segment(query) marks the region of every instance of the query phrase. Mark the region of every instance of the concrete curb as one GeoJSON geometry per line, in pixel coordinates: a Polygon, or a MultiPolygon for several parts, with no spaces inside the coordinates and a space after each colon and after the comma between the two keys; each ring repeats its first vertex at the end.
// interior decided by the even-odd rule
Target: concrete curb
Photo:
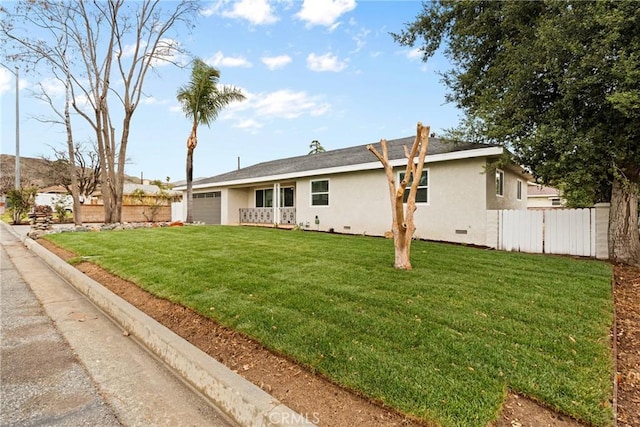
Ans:
{"type": "MultiPolygon", "coordinates": [[[[95,281],[63,261],[30,238],[23,238],[24,245],[115,321],[126,331],[142,343],[161,360],[173,369],[188,383],[199,391],[242,426],[315,426],[303,416],[295,412],[252,383],[232,371],[124,300],[111,292],[95,281]]],[[[2,223],[15,235],[14,229],[2,223]]]]}

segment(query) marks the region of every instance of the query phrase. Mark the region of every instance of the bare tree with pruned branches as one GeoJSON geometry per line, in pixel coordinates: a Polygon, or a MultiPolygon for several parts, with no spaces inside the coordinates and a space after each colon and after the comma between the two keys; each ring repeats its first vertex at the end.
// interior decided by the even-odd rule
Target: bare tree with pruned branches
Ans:
{"type": "Polygon", "coordinates": [[[45,158],[49,166],[49,177],[51,181],[57,185],[62,185],[71,195],[73,191],[79,195],[80,201],[80,205],[94,193],[100,184],[101,169],[95,144],[90,150],[85,144],[77,144],[74,147],[74,161],[70,163],[67,151],[53,148],[54,153],[53,158],[45,158]],[[72,171],[70,174],[70,165],[73,165],[72,171]]]}
{"type": "MultiPolygon", "coordinates": [[[[0,39],[3,56],[13,62],[19,62],[37,69],[44,64],[63,84],[68,92],[64,108],[65,124],[69,106],[88,123],[96,136],[101,172],[102,192],[105,203],[105,223],[119,222],[121,217],[125,162],[132,120],[143,92],[144,81],[149,71],[163,63],[177,63],[176,59],[183,53],[179,43],[169,35],[180,23],[190,28],[200,6],[197,1],[187,0],[171,3],[152,0],[129,2],[122,0],[111,0],[103,2],[40,0],[14,3],[12,11],[0,5],[0,39]],[[120,127],[115,126],[119,119],[120,127]]],[[[69,146],[69,159],[74,159],[72,142],[69,146]]],[[[72,135],[68,127],[68,139],[72,140],[72,135]]]]}
{"type": "Polygon", "coordinates": [[[392,210],[392,232],[394,240],[395,255],[394,268],[412,270],[410,259],[410,250],[412,239],[416,229],[414,221],[414,214],[417,208],[415,200],[422,175],[423,168],[429,142],[429,127],[425,127],[419,122],[417,126],[416,137],[410,151],[405,145],[404,149],[407,162],[404,177],[400,183],[396,184],[393,167],[389,161],[387,143],[385,139],[380,140],[382,153],[372,145],[368,145],[367,149],[373,153],[383,166],[387,177],[392,210]],[[405,191],[409,186],[409,191],[406,201],[405,209],[405,191]]]}

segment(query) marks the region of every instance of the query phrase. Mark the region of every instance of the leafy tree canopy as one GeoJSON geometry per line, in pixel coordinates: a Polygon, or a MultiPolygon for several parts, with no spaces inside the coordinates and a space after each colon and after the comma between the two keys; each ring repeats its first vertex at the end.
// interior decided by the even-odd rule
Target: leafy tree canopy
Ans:
{"type": "Polygon", "coordinates": [[[321,153],[326,151],[325,149],[318,140],[313,140],[309,146],[310,150],[308,154],[310,155],[313,154],[321,153]]]}
{"type": "Polygon", "coordinates": [[[454,67],[444,74],[444,81],[452,91],[448,98],[466,112],[472,126],[464,126],[486,141],[508,144],[544,183],[589,187],[597,201],[609,201],[613,174],[620,174],[633,182],[640,180],[640,154],[637,146],[640,141],[640,3],[628,1],[538,1],[532,2],[510,1],[440,1],[424,4],[422,13],[400,33],[392,36],[402,45],[420,44],[425,61],[446,42],[445,52],[454,67]]]}
{"type": "Polygon", "coordinates": [[[399,44],[412,46],[418,43],[426,61],[444,44],[444,51],[454,66],[443,75],[445,84],[452,90],[448,98],[466,113],[466,120],[457,131],[486,141],[506,144],[543,183],[561,186],[573,196],[611,203],[609,223],[609,255],[616,262],[640,265],[640,236],[638,232],[638,196],[640,185],[640,3],[631,1],[585,1],[581,0],[501,1],[440,0],[423,4],[423,11],[401,33],[392,35],[399,44]]]}

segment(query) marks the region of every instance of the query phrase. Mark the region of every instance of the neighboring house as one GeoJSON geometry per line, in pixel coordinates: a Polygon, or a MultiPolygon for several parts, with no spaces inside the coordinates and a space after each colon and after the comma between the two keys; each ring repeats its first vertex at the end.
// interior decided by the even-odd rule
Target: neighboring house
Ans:
{"type": "Polygon", "coordinates": [[[527,205],[528,209],[560,208],[565,206],[564,200],[560,197],[559,190],[555,189],[555,188],[543,186],[535,183],[530,182],[528,183],[527,198],[527,205]]]}
{"type": "MultiPolygon", "coordinates": [[[[391,229],[391,209],[387,179],[381,163],[362,145],[314,154],[265,162],[220,175],[195,181],[193,185],[193,220],[213,224],[259,224],[298,225],[305,229],[380,236],[391,229]]],[[[526,209],[528,175],[515,163],[487,173],[488,164],[499,159],[505,150],[498,146],[475,144],[456,145],[446,144],[437,138],[430,138],[423,176],[418,192],[415,218],[417,238],[482,245],[487,244],[487,211],[499,209],[526,209]]],[[[399,181],[404,173],[406,162],[403,145],[411,146],[414,136],[388,141],[389,157],[399,181]]],[[[185,191],[184,186],[175,189],[185,191]]]]}
{"type": "Polygon", "coordinates": [[[63,186],[51,186],[39,190],[36,194],[34,203],[37,205],[43,205],[50,206],[53,211],[56,211],[56,205],[60,204],[69,212],[73,212],[73,199],[72,197],[63,186]]]}
{"type": "MultiPolygon", "coordinates": [[[[174,190],[162,190],[156,185],[150,184],[146,180],[144,184],[139,184],[127,182],[123,184],[123,205],[157,205],[168,206],[173,201],[180,200],[182,193],[174,190]]],[[[104,202],[99,188],[94,194],[91,204],[97,204],[102,205],[104,202]]]]}

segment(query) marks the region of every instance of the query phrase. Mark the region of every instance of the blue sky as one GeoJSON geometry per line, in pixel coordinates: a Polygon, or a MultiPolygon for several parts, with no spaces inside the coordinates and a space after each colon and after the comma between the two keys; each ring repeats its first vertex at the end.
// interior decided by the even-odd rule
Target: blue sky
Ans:
{"type": "MultiPolygon", "coordinates": [[[[394,42],[388,32],[398,32],[423,8],[419,1],[291,0],[253,0],[202,2],[201,15],[192,34],[182,31],[177,41],[184,47],[221,71],[221,83],[236,86],[246,94],[248,100],[228,106],[210,127],[200,126],[198,133],[199,143],[194,154],[194,177],[206,177],[236,169],[238,156],[242,167],[264,161],[307,154],[312,140],[317,139],[327,150],[413,135],[418,121],[430,126],[436,134],[456,125],[460,117],[459,110],[444,101],[446,90],[437,71],[446,71],[450,64],[440,55],[424,64],[418,50],[402,47],[394,42]]],[[[165,65],[146,78],[146,97],[136,110],[129,140],[127,174],[146,178],[177,181],[185,178],[186,144],[190,126],[175,98],[178,88],[189,80],[190,70],[165,65]]],[[[46,76],[22,74],[20,80],[20,154],[28,157],[51,156],[53,146],[64,149],[64,128],[38,122],[34,117],[51,116],[50,107],[30,94],[37,81],[46,81],[46,76]]],[[[15,78],[7,69],[0,68],[1,124],[1,153],[15,154],[15,78]]],[[[76,142],[91,141],[92,135],[77,118],[76,142]]]]}

